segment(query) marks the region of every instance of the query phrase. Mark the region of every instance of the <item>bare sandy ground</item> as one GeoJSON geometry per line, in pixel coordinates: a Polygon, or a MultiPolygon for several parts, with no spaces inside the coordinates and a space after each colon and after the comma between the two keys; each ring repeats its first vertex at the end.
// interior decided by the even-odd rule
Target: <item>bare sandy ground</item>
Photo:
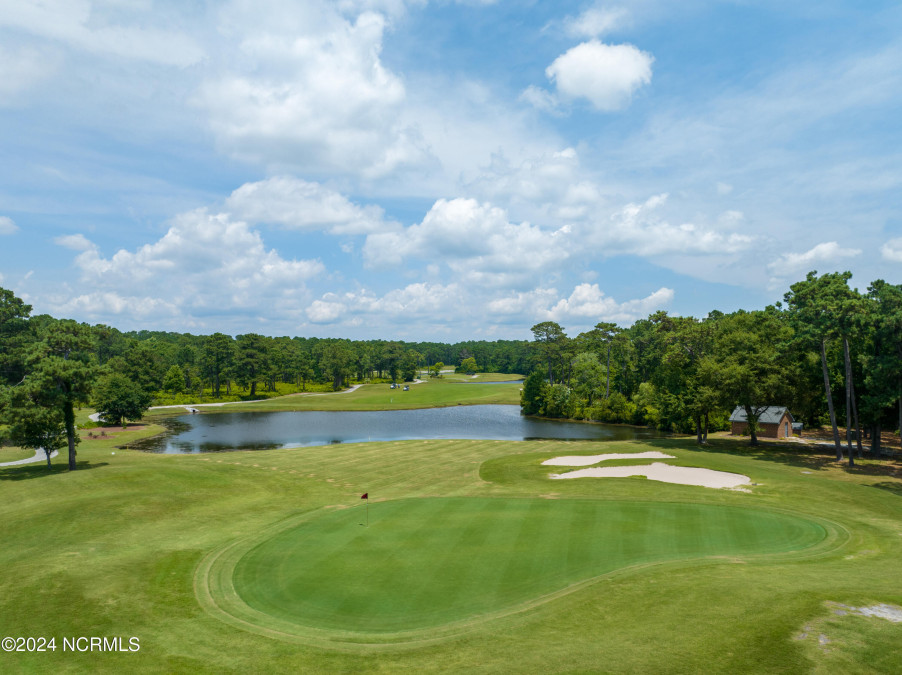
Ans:
{"type": "Polygon", "coordinates": [[[619,477],[644,476],[650,480],[685,485],[692,485],[713,488],[736,488],[740,486],[750,484],[750,478],[743,475],[717,471],[703,468],[673,466],[659,462],[650,465],[640,466],[596,467],[574,471],[562,474],[551,474],[550,479],[564,479],[588,477],[619,477]]]}
{"type": "Polygon", "coordinates": [[[588,456],[563,456],[550,459],[542,462],[543,465],[560,466],[588,466],[602,461],[618,459],[637,459],[641,458],[654,459],[659,459],[674,458],[674,456],[656,451],[648,451],[636,453],[612,453],[588,456]]]}
{"type": "Polygon", "coordinates": [[[851,608],[857,613],[864,616],[872,616],[885,619],[896,624],[902,622],[902,608],[882,603],[875,606],[851,608]]]}

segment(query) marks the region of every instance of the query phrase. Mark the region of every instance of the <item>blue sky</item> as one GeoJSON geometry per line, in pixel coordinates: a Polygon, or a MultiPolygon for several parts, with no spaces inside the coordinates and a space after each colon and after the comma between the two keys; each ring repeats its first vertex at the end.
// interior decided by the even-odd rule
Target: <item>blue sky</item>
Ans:
{"type": "Polygon", "coordinates": [[[542,2],[393,0],[180,2],[145,0],[0,0],[0,283],[33,304],[35,312],[134,329],[427,340],[528,338],[530,325],[554,319],[573,335],[603,320],[628,324],[657,310],[702,316],[712,309],[759,308],[775,301],[808,271],[851,270],[860,289],[876,278],[902,284],[902,8],[891,2],[542,2]]]}

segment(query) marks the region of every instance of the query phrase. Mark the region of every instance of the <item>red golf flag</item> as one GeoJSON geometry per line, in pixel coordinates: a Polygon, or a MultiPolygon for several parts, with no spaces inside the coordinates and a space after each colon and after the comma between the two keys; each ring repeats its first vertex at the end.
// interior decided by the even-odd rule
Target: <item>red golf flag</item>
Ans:
{"type": "Polygon", "coordinates": [[[361,497],[361,499],[368,499],[368,493],[364,493],[361,497]]]}

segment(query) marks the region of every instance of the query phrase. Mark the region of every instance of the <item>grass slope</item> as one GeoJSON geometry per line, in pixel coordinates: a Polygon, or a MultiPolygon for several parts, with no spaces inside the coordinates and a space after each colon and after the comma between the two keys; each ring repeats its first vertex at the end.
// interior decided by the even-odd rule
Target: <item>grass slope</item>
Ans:
{"type": "MultiPolygon", "coordinates": [[[[154,428],[84,442],[78,447],[79,471],[66,472],[60,459],[49,474],[43,465],[0,468],[0,570],[0,636],[94,636],[139,637],[138,653],[0,652],[1,672],[288,672],[303,671],[666,672],[900,672],[902,625],[875,618],[836,614],[833,603],[860,606],[881,602],[902,604],[898,573],[902,549],[902,484],[895,466],[866,461],[851,472],[822,455],[767,448],[758,451],[727,441],[700,452],[688,440],[666,439],[640,443],[457,441],[409,441],[197,456],[162,456],[114,448],[154,428]],[[255,590],[265,566],[281,555],[287,567],[272,578],[295,594],[323,579],[314,612],[330,612],[336,627],[353,615],[358,629],[371,630],[364,606],[382,599],[350,593],[342,607],[334,583],[369,565],[396,598],[389,614],[396,628],[425,623],[421,642],[397,646],[333,645],[272,630],[262,633],[211,610],[203,582],[217,553],[255,541],[264,548],[238,551],[239,573],[228,575],[252,602],[276,604],[283,601],[255,590]],[[640,479],[548,480],[540,461],[558,455],[651,450],[677,455],[669,462],[747,474],[757,484],[750,494],[662,484],[640,479]],[[601,514],[647,508],[679,522],[657,538],[620,539],[624,548],[644,551],[646,565],[620,567],[580,585],[579,580],[620,564],[609,552],[576,533],[599,531],[612,538],[601,514]],[[821,523],[828,534],[823,543],[803,553],[749,553],[744,543],[760,541],[762,551],[780,540],[761,542],[761,514],[780,514],[783,523],[821,523]],[[391,538],[420,543],[403,551],[391,541],[361,546],[342,569],[334,562],[355,548],[354,540],[380,531],[379,510],[393,518],[391,538]],[[730,515],[731,533],[689,535],[682,528],[707,509],[730,515]],[[521,611],[497,613],[474,631],[444,634],[438,622],[525,603],[521,611]],[[371,532],[348,533],[341,519],[360,522],[362,492],[370,493],[371,532]],[[451,595],[452,574],[460,574],[461,604],[438,604],[438,589],[430,588],[430,574],[451,595]],[[506,546],[490,550],[492,537],[543,548],[543,556],[514,555],[506,546]],[[414,521],[441,518],[449,520],[448,540],[417,529],[414,521]],[[296,545],[291,531],[332,547],[332,553],[296,545]],[[563,592],[534,605],[527,600],[572,582],[563,592]],[[470,567],[453,561],[457,549],[480,564],[470,567]],[[441,615],[425,621],[431,594],[441,615]],[[481,508],[499,512],[488,518],[477,515],[481,508]]],[[[287,622],[307,621],[312,615],[286,605],[287,622]]]]}

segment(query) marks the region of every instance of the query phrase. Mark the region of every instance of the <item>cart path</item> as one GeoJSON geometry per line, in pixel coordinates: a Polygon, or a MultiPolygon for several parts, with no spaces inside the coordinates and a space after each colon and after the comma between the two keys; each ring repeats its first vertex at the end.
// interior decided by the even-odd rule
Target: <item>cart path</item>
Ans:
{"type": "MultiPolygon", "coordinates": [[[[37,462],[46,461],[46,456],[43,449],[40,448],[35,451],[35,455],[33,457],[15,461],[0,463],[0,467],[28,464],[37,462]]],[[[51,459],[59,455],[58,451],[54,450],[50,455],[51,459]]]]}

